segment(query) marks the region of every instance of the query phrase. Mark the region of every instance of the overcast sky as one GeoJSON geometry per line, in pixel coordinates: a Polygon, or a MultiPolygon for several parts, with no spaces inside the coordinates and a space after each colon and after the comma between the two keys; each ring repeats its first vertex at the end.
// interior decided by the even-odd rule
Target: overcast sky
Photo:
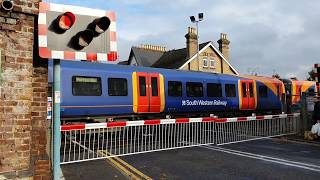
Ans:
{"type": "Polygon", "coordinates": [[[143,44],[149,44],[165,46],[168,49],[180,48],[185,47],[185,36],[188,26],[193,26],[189,19],[189,15],[197,15],[198,12],[204,12],[204,19],[199,25],[200,42],[211,41],[217,42],[220,32],[226,32],[231,43],[230,48],[231,63],[241,74],[247,74],[252,71],[256,72],[260,75],[266,75],[270,76],[275,72],[279,73],[281,77],[291,77],[295,76],[301,79],[307,78],[307,73],[312,67],[314,63],[320,63],[320,0],[289,0],[285,1],[279,0],[265,0],[261,1],[255,0],[197,0],[127,0],[123,1],[119,0],[45,0],[48,2],[61,3],[115,11],[117,16],[117,31],[118,49],[121,60],[127,60],[131,46],[137,46],[143,44]]]}

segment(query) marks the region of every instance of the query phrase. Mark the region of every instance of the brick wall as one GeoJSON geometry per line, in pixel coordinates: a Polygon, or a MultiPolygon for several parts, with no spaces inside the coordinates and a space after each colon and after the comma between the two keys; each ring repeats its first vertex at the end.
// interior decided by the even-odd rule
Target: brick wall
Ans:
{"type": "Polygon", "coordinates": [[[3,55],[2,62],[2,75],[0,106],[0,176],[7,178],[26,177],[32,176],[36,179],[50,179],[50,168],[47,150],[47,132],[46,108],[47,86],[47,66],[46,62],[39,63],[39,60],[34,49],[35,28],[38,9],[38,4],[39,0],[14,0],[15,5],[13,11],[7,12],[0,10],[0,49],[3,55]]]}

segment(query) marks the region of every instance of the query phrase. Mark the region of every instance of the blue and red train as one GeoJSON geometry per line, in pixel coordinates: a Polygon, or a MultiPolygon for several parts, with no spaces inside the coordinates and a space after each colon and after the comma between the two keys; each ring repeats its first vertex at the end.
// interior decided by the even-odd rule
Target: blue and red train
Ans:
{"type": "MultiPolygon", "coordinates": [[[[221,116],[243,115],[254,112],[281,112],[285,97],[285,93],[299,93],[309,91],[316,92],[316,86],[314,82],[304,81],[299,83],[291,80],[286,80],[286,85],[278,79],[258,76],[235,76],[229,75],[153,68],[119,65],[101,64],[97,63],[61,61],[61,118],[64,119],[90,119],[111,117],[142,118],[150,118],[170,116],[179,117],[194,116],[214,114],[221,116]]],[[[52,82],[52,69],[49,68],[51,73],[49,73],[49,82],[52,82]]]]}

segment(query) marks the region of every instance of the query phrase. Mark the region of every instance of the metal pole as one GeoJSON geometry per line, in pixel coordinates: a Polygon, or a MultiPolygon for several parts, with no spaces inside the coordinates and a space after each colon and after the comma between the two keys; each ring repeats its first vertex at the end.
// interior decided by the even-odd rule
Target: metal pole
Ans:
{"type": "Polygon", "coordinates": [[[199,40],[198,27],[198,22],[200,21],[196,21],[197,33],[197,55],[198,67],[198,71],[200,71],[200,67],[199,54],[199,40]]]}
{"type": "Polygon", "coordinates": [[[54,102],[53,111],[53,179],[56,180],[60,179],[60,148],[61,144],[60,119],[60,59],[54,59],[53,61],[54,67],[53,65],[54,83],[54,87],[53,104],[54,102]]]}

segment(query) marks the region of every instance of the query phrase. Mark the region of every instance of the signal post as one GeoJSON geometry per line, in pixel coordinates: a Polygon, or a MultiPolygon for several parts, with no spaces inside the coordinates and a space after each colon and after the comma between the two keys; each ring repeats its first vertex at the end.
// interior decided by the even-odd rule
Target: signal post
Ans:
{"type": "Polygon", "coordinates": [[[49,3],[40,3],[38,23],[39,56],[45,59],[53,59],[53,87],[53,104],[53,140],[52,144],[53,148],[53,175],[54,179],[60,179],[60,155],[61,139],[60,128],[61,124],[60,117],[60,90],[61,86],[60,81],[60,60],[68,60],[87,61],[105,63],[117,63],[118,56],[117,53],[115,13],[111,11],[105,11],[92,9],[81,7],[65,5],[49,3]]]}

